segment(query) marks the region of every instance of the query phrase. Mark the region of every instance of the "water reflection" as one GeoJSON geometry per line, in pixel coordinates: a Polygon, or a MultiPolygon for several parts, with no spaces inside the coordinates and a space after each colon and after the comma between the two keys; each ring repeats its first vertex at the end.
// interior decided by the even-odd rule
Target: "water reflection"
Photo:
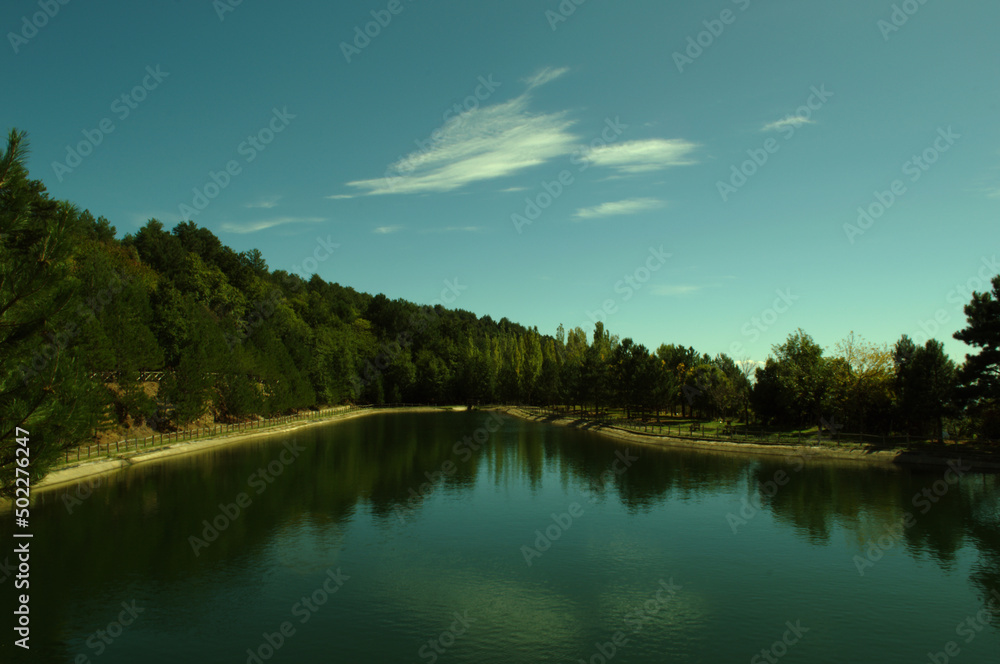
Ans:
{"type": "MultiPolygon", "coordinates": [[[[370,561],[374,576],[358,606],[395,607],[390,614],[371,607],[368,620],[384,620],[391,635],[402,625],[418,632],[437,628],[429,617],[471,607],[481,616],[477,638],[535,658],[564,657],[598,625],[615,624],[654,592],[660,575],[689,560],[726,561],[737,549],[789,537],[817,550],[846,549],[834,559],[845,579],[856,573],[854,555],[870,561],[872,543],[893,541],[875,565],[892,565],[899,553],[953,574],[961,556],[971,557],[970,578],[988,607],[991,591],[1000,591],[1000,497],[996,475],[969,474],[941,492],[944,469],[922,470],[679,450],[613,443],[597,434],[507,419],[496,425],[488,413],[382,415],[303,430],[294,435],[296,454],[289,463],[288,437],[274,436],[152,465],[141,465],[102,480],[83,500],[77,488],[40,494],[33,511],[37,575],[33,579],[37,643],[50,644],[59,658],[87,651],[85,638],[104,618],[111,579],[115,598],[148,600],[151,608],[142,625],[158,625],[133,646],[138,649],[179,632],[245,635],[232,616],[236,606],[246,622],[269,624],[285,613],[299,592],[309,592],[328,570],[370,561]],[[573,501],[585,507],[573,546],[555,547],[544,569],[565,571],[565,576],[528,576],[516,552],[553,513],[573,501]],[[752,505],[736,535],[726,516],[752,505]],[[622,579],[613,583],[602,575],[611,564],[622,579]]],[[[710,641],[707,624],[726,612],[705,593],[685,592],[657,618],[660,632],[644,646],[655,657],[653,644],[710,641]]],[[[415,659],[410,640],[390,635],[383,646],[395,656],[415,659]]],[[[0,516],[0,533],[9,541],[10,514],[0,516]]],[[[333,605],[326,614],[345,619],[333,605]]],[[[773,574],[773,565],[752,573],[773,574]]]]}

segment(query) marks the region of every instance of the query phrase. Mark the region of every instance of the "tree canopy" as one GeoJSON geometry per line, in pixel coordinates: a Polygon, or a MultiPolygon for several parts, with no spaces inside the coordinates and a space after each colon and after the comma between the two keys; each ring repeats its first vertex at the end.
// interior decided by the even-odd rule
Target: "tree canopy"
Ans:
{"type": "Polygon", "coordinates": [[[939,436],[946,420],[960,416],[963,405],[974,419],[969,434],[1000,435],[1000,276],[993,280],[993,293],[975,293],[965,310],[969,325],[954,336],[978,350],[957,369],[936,340],[918,348],[904,335],[892,350],[850,335],[829,356],[804,330],[795,330],[763,363],[706,354],[678,344],[661,344],[654,351],[628,337],[621,339],[598,322],[592,331],[558,328],[552,336],[511,321],[354,291],[351,287],[270,269],[259,249],[239,253],[224,245],[211,231],[186,220],[169,229],[156,218],[119,240],[110,221],[49,197],[42,183],[29,178],[24,163],[28,143],[23,133],[11,131],[0,164],[0,494],[12,488],[17,428],[31,432],[33,473],[40,474],[66,448],[89,440],[104,428],[169,430],[204,421],[236,421],[341,403],[488,403],[559,404],[601,412],[614,407],[635,418],[679,411],[684,416],[879,433],[897,432],[939,436]]]}

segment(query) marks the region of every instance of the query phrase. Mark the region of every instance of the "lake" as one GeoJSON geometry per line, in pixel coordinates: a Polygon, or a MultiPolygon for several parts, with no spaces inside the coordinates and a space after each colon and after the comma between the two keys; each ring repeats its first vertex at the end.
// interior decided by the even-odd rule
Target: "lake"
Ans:
{"type": "MultiPolygon", "coordinates": [[[[38,494],[31,515],[31,659],[12,646],[10,612],[0,655],[1,661],[133,663],[294,662],[498,662],[839,662],[995,662],[1000,660],[1000,493],[996,475],[972,473],[961,467],[912,469],[839,462],[664,449],[618,443],[595,433],[478,412],[383,413],[255,439],[199,454],[142,465],[77,486],[38,494]]],[[[4,546],[3,594],[13,595],[12,546],[4,546]]],[[[0,536],[12,543],[11,513],[0,514],[0,536]]]]}

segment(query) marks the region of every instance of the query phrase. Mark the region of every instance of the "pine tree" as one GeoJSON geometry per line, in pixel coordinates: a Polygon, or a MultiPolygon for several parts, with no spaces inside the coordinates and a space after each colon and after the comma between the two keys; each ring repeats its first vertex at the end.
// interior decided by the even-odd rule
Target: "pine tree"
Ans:
{"type": "Polygon", "coordinates": [[[1000,437],[1000,274],[992,279],[993,292],[973,293],[971,302],[963,308],[967,318],[967,326],[954,334],[954,338],[979,349],[976,355],[966,355],[966,360],[959,373],[961,398],[967,402],[979,420],[984,434],[991,437],[1000,437]]]}
{"type": "Polygon", "coordinates": [[[94,385],[87,377],[86,368],[77,347],[83,322],[72,267],[72,250],[79,231],[79,213],[68,204],[50,200],[41,182],[29,180],[24,164],[27,148],[25,133],[11,131],[6,149],[0,156],[0,495],[12,495],[15,488],[19,433],[27,431],[30,478],[39,479],[58,458],[64,446],[79,441],[93,423],[97,408],[94,402],[94,385]]]}

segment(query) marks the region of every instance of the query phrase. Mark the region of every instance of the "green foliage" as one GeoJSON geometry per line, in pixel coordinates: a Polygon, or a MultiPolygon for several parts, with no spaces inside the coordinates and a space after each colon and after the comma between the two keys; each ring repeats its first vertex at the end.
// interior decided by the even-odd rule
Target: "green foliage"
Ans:
{"type": "Polygon", "coordinates": [[[773,347],[777,369],[778,382],[780,386],[783,410],[798,424],[814,423],[820,425],[825,415],[831,411],[829,400],[832,386],[832,365],[823,355],[823,349],[807,334],[800,329],[790,335],[784,343],[773,347]]]}
{"type": "Polygon", "coordinates": [[[969,325],[954,336],[978,349],[957,372],[936,341],[917,349],[905,336],[892,352],[848,337],[831,358],[801,329],[776,346],[764,365],[720,355],[714,359],[689,347],[665,343],[654,352],[628,338],[621,341],[598,322],[591,335],[579,327],[546,335],[507,320],[364,294],[313,275],[309,280],[269,267],[259,249],[235,253],[207,229],[186,221],[169,230],[157,219],[119,240],[110,221],[50,199],[41,183],[29,179],[23,164],[26,145],[24,135],[12,131],[0,160],[0,489],[8,491],[14,463],[12,434],[17,426],[31,430],[34,472],[41,474],[65,446],[75,445],[103,427],[146,424],[178,428],[207,416],[230,421],[346,402],[507,403],[565,404],[599,411],[618,406],[631,416],[664,411],[706,417],[736,417],[783,425],[823,425],[829,417],[861,431],[934,433],[966,403],[981,433],[1000,436],[1000,277],[993,280],[993,293],[976,293],[965,310],[969,325]],[[164,375],[158,387],[148,383],[149,371],[164,375]],[[749,367],[757,367],[755,384],[751,385],[749,367]]]}
{"type": "Polygon", "coordinates": [[[992,279],[992,292],[973,293],[971,301],[964,309],[967,320],[967,327],[955,333],[954,337],[977,349],[977,354],[968,355],[959,372],[959,398],[967,404],[986,435],[995,438],[1000,436],[1000,274],[992,279]]]}
{"type": "Polygon", "coordinates": [[[896,383],[900,411],[906,418],[906,424],[918,434],[933,433],[940,441],[944,418],[955,413],[954,402],[956,383],[956,367],[944,352],[942,343],[929,339],[923,347],[915,347],[905,334],[897,343],[893,356],[896,372],[896,383]]]}
{"type": "Polygon", "coordinates": [[[79,308],[79,282],[73,277],[73,241],[83,232],[79,213],[69,205],[51,200],[40,182],[29,180],[23,164],[28,146],[24,134],[12,131],[0,159],[0,496],[13,494],[18,430],[29,432],[30,474],[36,480],[57,457],[66,443],[84,436],[100,406],[88,374],[85,359],[75,346],[84,323],[86,308],[79,308]]]}

